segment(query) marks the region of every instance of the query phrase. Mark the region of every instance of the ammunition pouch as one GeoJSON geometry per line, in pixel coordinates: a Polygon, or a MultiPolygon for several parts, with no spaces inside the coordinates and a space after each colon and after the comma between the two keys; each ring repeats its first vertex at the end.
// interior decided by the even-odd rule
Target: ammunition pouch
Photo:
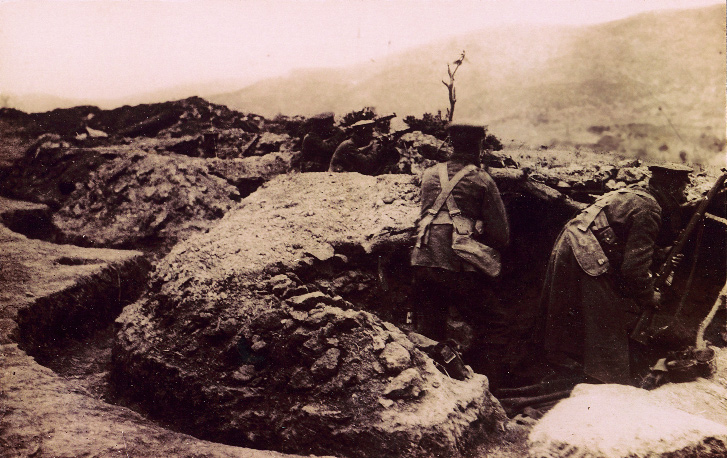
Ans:
{"type": "Polygon", "coordinates": [[[456,255],[465,261],[474,266],[490,277],[494,278],[499,276],[501,272],[501,259],[498,251],[473,239],[471,234],[460,234],[455,230],[453,233],[453,239],[452,248],[456,255]]]}
{"type": "Polygon", "coordinates": [[[499,276],[501,272],[501,261],[499,252],[493,248],[477,241],[473,237],[476,233],[477,223],[469,218],[462,216],[460,211],[451,193],[455,185],[467,174],[476,169],[473,165],[465,167],[450,180],[448,179],[446,163],[440,163],[439,168],[440,183],[442,189],[433,206],[421,214],[418,224],[418,229],[416,247],[419,248],[428,243],[429,229],[432,224],[451,224],[453,228],[452,233],[452,250],[458,257],[492,278],[499,276]],[[442,208],[446,202],[446,211],[442,208]]]}

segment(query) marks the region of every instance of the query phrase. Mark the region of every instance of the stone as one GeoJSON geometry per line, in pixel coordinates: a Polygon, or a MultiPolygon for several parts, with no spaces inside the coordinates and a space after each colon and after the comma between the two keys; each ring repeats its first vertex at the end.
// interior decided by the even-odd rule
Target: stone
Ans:
{"type": "Polygon", "coordinates": [[[278,297],[282,297],[286,291],[292,289],[295,285],[291,280],[285,277],[285,281],[279,282],[272,284],[271,292],[278,297]]]}
{"type": "Polygon", "coordinates": [[[563,457],[579,457],[596,456],[606,458],[635,457],[663,457],[726,456],[727,425],[704,418],[670,406],[658,397],[658,390],[650,391],[622,385],[594,385],[580,384],[573,390],[571,397],[560,402],[535,425],[528,438],[532,456],[563,457]]]}
{"type": "Polygon", "coordinates": [[[436,346],[438,342],[423,335],[415,332],[410,332],[408,337],[416,347],[425,352],[432,350],[436,346]]]}
{"type": "Polygon", "coordinates": [[[387,409],[393,406],[394,405],[394,401],[390,399],[382,398],[381,397],[378,401],[380,405],[386,409],[387,409]]]}
{"type": "Polygon", "coordinates": [[[620,168],[634,167],[638,167],[641,165],[641,161],[637,159],[625,159],[627,160],[622,160],[617,163],[617,167],[620,168]]]}
{"type": "Polygon", "coordinates": [[[243,365],[234,372],[233,371],[232,377],[235,381],[242,382],[247,382],[253,379],[256,373],[254,365],[243,365]]]}
{"type": "Polygon", "coordinates": [[[327,243],[322,243],[309,248],[303,254],[308,254],[320,261],[325,261],[334,257],[335,253],[334,247],[327,243]]]}
{"type": "Polygon", "coordinates": [[[611,191],[619,189],[626,187],[626,183],[612,179],[609,179],[605,184],[605,188],[607,191],[611,191]]]}
{"type": "Polygon", "coordinates": [[[313,308],[320,302],[324,302],[329,297],[321,292],[314,292],[305,294],[288,298],[286,301],[288,305],[295,309],[302,310],[309,310],[313,308]]]}
{"type": "Polygon", "coordinates": [[[382,336],[378,335],[373,335],[372,338],[373,349],[376,353],[384,349],[386,345],[386,341],[382,336]]]}
{"type": "Polygon", "coordinates": [[[282,319],[289,317],[286,313],[280,310],[270,310],[272,311],[263,312],[254,319],[252,324],[253,328],[257,329],[264,332],[271,331],[282,327],[282,319]]]}
{"type": "Polygon", "coordinates": [[[307,369],[301,368],[297,368],[294,372],[291,377],[288,385],[295,390],[307,390],[315,386],[312,377],[310,373],[307,369]]]}
{"type": "Polygon", "coordinates": [[[410,368],[403,371],[389,383],[384,392],[384,396],[391,399],[412,399],[420,397],[423,391],[422,389],[423,381],[417,370],[413,368],[410,368]]]}
{"type": "Polygon", "coordinates": [[[617,181],[621,181],[630,184],[644,180],[646,177],[646,173],[643,169],[636,167],[631,168],[621,168],[615,178],[617,181]]]}
{"type": "Polygon", "coordinates": [[[402,345],[396,342],[391,342],[385,346],[379,357],[384,367],[388,372],[399,373],[411,364],[411,355],[402,345]]]}
{"type": "Polygon", "coordinates": [[[336,372],[339,362],[341,351],[337,348],[329,348],[319,359],[315,361],[311,368],[311,372],[314,378],[318,380],[322,380],[330,377],[336,372]]]}

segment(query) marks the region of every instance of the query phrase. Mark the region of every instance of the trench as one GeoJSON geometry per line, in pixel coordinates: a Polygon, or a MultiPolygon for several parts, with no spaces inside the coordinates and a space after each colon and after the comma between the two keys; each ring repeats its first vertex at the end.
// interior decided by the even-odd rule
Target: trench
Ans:
{"type": "MultiPolygon", "coordinates": [[[[143,294],[149,264],[142,262],[127,268],[123,275],[133,280],[134,288],[123,291],[118,283],[121,273],[112,269],[106,271],[84,288],[40,303],[36,309],[19,317],[20,346],[40,363],[62,376],[79,381],[93,397],[111,403],[129,407],[163,426],[206,439],[218,440],[233,445],[244,445],[209,431],[200,433],[174,421],[164,407],[149,404],[149,398],[120,391],[113,378],[112,351],[114,336],[113,322],[123,308],[143,294]]],[[[507,313],[508,335],[490,354],[479,355],[481,360],[471,355],[467,361],[477,372],[486,373],[494,385],[506,386],[520,382],[518,368],[537,355],[537,342],[531,337],[541,315],[538,305],[539,293],[551,247],[562,225],[572,215],[568,209],[544,205],[538,199],[528,195],[503,193],[513,230],[511,245],[503,254],[504,273],[495,287],[497,299],[507,313]],[[493,358],[501,360],[495,373],[489,363],[493,358]]],[[[294,272],[309,289],[341,296],[356,308],[369,311],[405,330],[411,329],[406,314],[415,307],[409,254],[411,247],[407,242],[379,247],[367,254],[358,246],[340,246],[335,249],[340,256],[294,272]]],[[[693,239],[685,250],[686,258],[679,268],[673,288],[673,299],[664,307],[659,324],[671,324],[674,335],[664,339],[664,348],[692,342],[697,327],[719,295],[727,277],[725,226],[707,219],[703,241],[697,254],[693,239]],[[682,298],[694,255],[698,257],[693,282],[686,299],[682,298]],[[669,317],[679,306],[680,299],[685,301],[676,326],[669,317]]],[[[727,337],[725,311],[721,310],[708,330],[706,337],[713,345],[723,346],[727,337]]],[[[187,415],[191,412],[172,410],[175,415],[187,415]]],[[[77,262],[71,257],[66,262],[77,262]]]]}

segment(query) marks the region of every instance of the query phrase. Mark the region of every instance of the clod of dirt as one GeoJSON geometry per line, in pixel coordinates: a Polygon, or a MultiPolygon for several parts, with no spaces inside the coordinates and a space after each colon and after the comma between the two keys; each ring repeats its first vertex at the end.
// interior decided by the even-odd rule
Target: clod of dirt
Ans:
{"type": "Polygon", "coordinates": [[[114,354],[114,380],[126,393],[155,402],[152,410],[182,428],[212,439],[291,452],[356,456],[461,456],[472,444],[490,439],[505,417],[502,409],[489,393],[487,379],[480,375],[462,383],[448,378],[435,368],[432,361],[403,332],[324,287],[305,282],[314,277],[310,272],[345,272],[352,257],[376,256],[381,247],[410,242],[418,207],[418,189],[409,176],[368,177],[357,174],[305,173],[276,178],[251,195],[207,234],[201,234],[176,246],[159,264],[152,278],[150,294],[122,314],[117,321],[119,332],[114,354]]]}

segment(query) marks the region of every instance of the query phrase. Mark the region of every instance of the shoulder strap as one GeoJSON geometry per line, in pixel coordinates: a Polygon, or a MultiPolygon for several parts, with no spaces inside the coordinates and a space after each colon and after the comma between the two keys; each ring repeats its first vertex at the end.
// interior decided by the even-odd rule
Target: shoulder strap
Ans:
{"type": "Polygon", "coordinates": [[[623,188],[618,191],[621,192],[627,192],[632,193],[638,195],[647,199],[658,203],[655,197],[648,192],[644,190],[630,187],[626,187],[628,188],[623,188]]]}
{"type": "Polygon", "coordinates": [[[422,217],[426,214],[436,215],[441,209],[444,204],[447,200],[454,188],[462,178],[477,168],[475,165],[471,164],[468,165],[455,174],[451,180],[448,180],[447,163],[440,163],[437,167],[439,172],[440,182],[442,189],[440,193],[431,207],[423,212],[422,213],[422,217]]]}
{"type": "Polygon", "coordinates": [[[632,187],[626,187],[607,193],[599,198],[581,213],[581,220],[577,226],[579,230],[585,232],[596,219],[601,218],[602,210],[609,202],[614,195],[628,193],[635,194],[648,200],[656,202],[656,198],[646,191],[632,187]]]}
{"type": "Polygon", "coordinates": [[[465,176],[477,168],[475,165],[471,164],[465,167],[455,174],[451,180],[448,180],[447,163],[440,163],[437,167],[439,172],[440,182],[442,189],[432,206],[421,213],[418,225],[418,232],[416,246],[421,247],[427,237],[429,227],[437,214],[450,196],[452,191],[458,182],[465,176]]]}

